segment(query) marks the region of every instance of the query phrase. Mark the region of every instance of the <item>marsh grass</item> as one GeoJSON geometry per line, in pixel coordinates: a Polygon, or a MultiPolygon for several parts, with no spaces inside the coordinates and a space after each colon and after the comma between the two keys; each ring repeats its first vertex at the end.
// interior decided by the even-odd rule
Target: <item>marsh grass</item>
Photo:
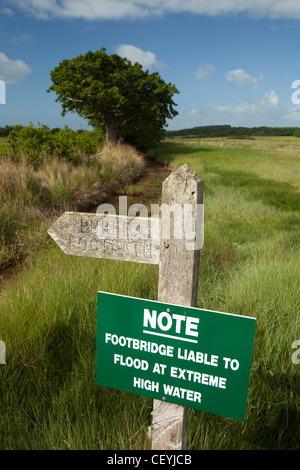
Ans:
{"type": "MultiPolygon", "coordinates": [[[[189,449],[283,450],[300,448],[300,366],[292,363],[292,343],[300,336],[300,216],[298,204],[299,188],[293,176],[300,170],[298,147],[286,149],[287,141],[272,141],[271,147],[264,141],[226,143],[220,148],[220,140],[209,142],[171,139],[155,151],[159,158],[176,166],[187,162],[205,181],[205,227],[204,246],[201,252],[198,297],[198,307],[257,318],[246,418],[243,422],[194,410],[190,410],[189,431],[189,449]],[[276,150],[282,144],[282,154],[276,150]]],[[[148,449],[151,445],[147,432],[151,419],[152,401],[146,398],[95,385],[96,309],[96,290],[157,300],[158,266],[67,256],[47,238],[45,225],[40,249],[33,251],[28,266],[17,279],[6,283],[1,294],[0,337],[7,345],[7,365],[0,367],[0,449],[148,449]]]]}
{"type": "Polygon", "coordinates": [[[156,297],[157,273],[153,267],[117,262],[113,264],[103,260],[95,260],[65,256],[58,247],[49,246],[22,275],[22,282],[8,285],[2,293],[0,324],[1,337],[5,337],[7,353],[7,365],[1,368],[0,395],[1,410],[0,431],[0,448],[13,449],[91,449],[137,448],[144,446],[147,439],[147,428],[151,410],[151,403],[138,396],[132,396],[95,385],[96,305],[96,293],[98,289],[135,295],[138,290],[145,297],[156,297]]]}
{"type": "Polygon", "coordinates": [[[190,444],[192,449],[300,449],[300,371],[299,366],[292,363],[292,343],[300,334],[300,190],[298,177],[300,168],[300,150],[298,141],[280,139],[269,141],[261,139],[257,142],[236,143],[216,141],[171,141],[162,148],[161,159],[166,149],[166,157],[171,164],[177,165],[185,160],[205,181],[205,227],[204,246],[201,253],[198,307],[256,317],[257,321],[246,421],[242,424],[228,419],[193,411],[190,420],[190,444]],[[188,148],[184,154],[184,144],[188,148]]]}

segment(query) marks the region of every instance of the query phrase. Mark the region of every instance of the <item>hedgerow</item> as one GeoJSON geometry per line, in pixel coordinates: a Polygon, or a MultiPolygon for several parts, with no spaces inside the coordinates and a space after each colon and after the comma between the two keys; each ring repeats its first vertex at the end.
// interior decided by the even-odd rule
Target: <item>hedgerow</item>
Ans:
{"type": "Polygon", "coordinates": [[[104,142],[105,136],[102,129],[98,129],[94,131],[74,131],[66,126],[62,129],[57,128],[51,129],[45,125],[40,125],[35,128],[31,122],[28,127],[15,126],[9,134],[7,138],[8,150],[12,157],[16,160],[23,158],[29,163],[35,166],[40,165],[44,160],[52,157],[56,157],[64,161],[71,163],[76,163],[83,157],[95,154],[100,145],[104,142]]]}

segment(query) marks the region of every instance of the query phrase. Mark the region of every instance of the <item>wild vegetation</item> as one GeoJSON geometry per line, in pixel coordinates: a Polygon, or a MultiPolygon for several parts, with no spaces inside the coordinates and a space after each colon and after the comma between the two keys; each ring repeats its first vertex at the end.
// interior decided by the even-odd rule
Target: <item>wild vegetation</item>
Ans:
{"type": "Polygon", "coordinates": [[[57,158],[68,163],[73,164],[86,159],[97,152],[98,148],[104,143],[104,134],[102,128],[95,131],[74,131],[66,126],[62,129],[58,128],[51,129],[45,125],[40,125],[35,128],[32,123],[28,127],[16,126],[10,131],[7,137],[7,152],[15,162],[23,158],[32,165],[37,166],[46,160],[50,160],[57,158]]]}
{"type": "Polygon", "coordinates": [[[31,126],[24,128],[18,127],[11,132],[2,146],[0,162],[0,267],[4,267],[22,260],[28,253],[32,244],[37,244],[49,218],[66,210],[87,210],[100,204],[119,188],[133,181],[140,173],[144,167],[144,159],[134,148],[127,145],[117,145],[112,148],[103,143],[103,133],[98,131],[81,133],[75,132],[67,128],[60,130],[51,130],[44,125],[37,128],[31,126]]]}
{"type": "Polygon", "coordinates": [[[12,130],[13,130],[15,126],[7,125],[4,127],[0,127],[0,138],[3,137],[7,137],[12,130]]]}
{"type": "MultiPolygon", "coordinates": [[[[221,139],[169,139],[151,152],[156,158],[175,167],[187,162],[204,181],[205,228],[203,248],[201,252],[198,297],[198,307],[256,317],[257,321],[249,389],[246,420],[242,422],[194,410],[190,411],[189,450],[237,449],[256,450],[299,449],[300,427],[299,365],[292,362],[292,342],[299,339],[300,329],[300,209],[300,181],[299,140],[274,137],[270,140],[259,138],[254,141],[221,139]]],[[[38,246],[31,247],[30,262],[19,276],[2,286],[0,305],[0,337],[7,345],[6,365],[0,365],[0,449],[146,449],[151,447],[147,429],[151,422],[152,401],[143,397],[95,385],[96,311],[96,292],[99,290],[157,300],[158,266],[67,256],[57,247],[46,233],[47,221],[38,246]]]]}

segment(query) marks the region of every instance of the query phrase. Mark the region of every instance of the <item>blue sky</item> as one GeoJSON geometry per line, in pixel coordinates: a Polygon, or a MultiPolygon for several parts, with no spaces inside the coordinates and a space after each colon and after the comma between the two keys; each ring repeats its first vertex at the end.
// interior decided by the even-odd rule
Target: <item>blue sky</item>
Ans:
{"type": "Polygon", "coordinates": [[[6,84],[6,104],[0,104],[0,126],[19,124],[39,123],[54,127],[68,126],[74,129],[88,129],[88,122],[69,112],[65,117],[61,116],[61,105],[55,102],[56,94],[45,92],[51,84],[50,71],[64,59],[69,58],[105,47],[108,54],[116,52],[132,61],[138,61],[151,72],[156,70],[166,82],[174,83],[180,93],[174,97],[179,115],[169,123],[168,129],[181,129],[200,125],[227,124],[235,126],[291,126],[300,127],[300,105],[292,102],[292,83],[300,78],[300,0],[247,0],[154,0],[0,0],[0,79],[6,84]]]}

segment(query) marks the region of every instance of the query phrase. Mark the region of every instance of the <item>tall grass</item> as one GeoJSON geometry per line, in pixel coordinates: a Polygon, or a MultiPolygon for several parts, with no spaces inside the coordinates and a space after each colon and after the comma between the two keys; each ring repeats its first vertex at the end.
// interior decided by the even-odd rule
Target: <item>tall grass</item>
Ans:
{"type": "MultiPolygon", "coordinates": [[[[294,177],[300,170],[298,149],[287,148],[285,142],[280,153],[273,141],[270,147],[266,141],[237,142],[203,141],[195,140],[167,141],[156,150],[160,158],[176,167],[187,162],[205,181],[205,229],[204,246],[201,252],[198,297],[198,307],[256,317],[257,321],[249,389],[246,420],[242,422],[194,410],[190,410],[189,433],[189,450],[222,449],[272,450],[300,448],[300,365],[292,362],[292,343],[300,336],[300,258],[299,237],[300,217],[298,203],[299,187],[294,177]]],[[[8,282],[2,292],[0,303],[0,337],[7,345],[6,366],[0,366],[0,449],[145,449],[151,446],[146,429],[151,423],[152,403],[149,399],[95,385],[96,303],[96,291],[100,290],[156,300],[157,296],[158,266],[67,256],[43,233],[43,249],[34,252],[31,265],[15,280],[8,282]]],[[[278,148],[283,142],[278,138],[278,148]]]]}
{"type": "Polygon", "coordinates": [[[183,140],[170,141],[160,148],[160,157],[177,166],[186,161],[204,180],[205,229],[204,244],[201,254],[198,299],[198,307],[256,317],[257,322],[246,419],[244,423],[193,411],[190,420],[190,446],[194,449],[300,449],[300,366],[292,363],[292,344],[300,335],[300,189],[299,185],[300,157],[298,143],[285,142],[280,139],[271,142],[261,139],[257,142],[236,143],[216,140],[210,142],[195,140],[191,143],[183,140]]]}
{"type": "Polygon", "coordinates": [[[33,266],[25,272],[21,283],[8,285],[2,293],[0,323],[1,336],[6,344],[6,365],[1,367],[0,396],[0,449],[91,449],[138,448],[144,446],[147,439],[147,430],[151,409],[151,403],[145,404],[142,397],[133,397],[95,385],[96,305],[96,293],[99,288],[135,296],[137,291],[150,298],[156,295],[157,273],[155,268],[141,264],[137,266],[131,263],[110,262],[65,256],[60,249],[49,243],[49,249],[38,256],[33,266]]]}
{"type": "Polygon", "coordinates": [[[41,222],[54,213],[75,209],[87,209],[100,203],[110,195],[111,191],[132,181],[139,175],[144,167],[143,157],[130,146],[120,145],[113,147],[105,146],[95,154],[89,157],[82,158],[75,164],[71,164],[56,157],[46,158],[37,166],[30,165],[25,158],[13,159],[6,156],[0,160],[0,266],[4,266],[19,259],[24,255],[24,248],[31,238],[39,239],[40,233],[39,229],[41,222]]]}

